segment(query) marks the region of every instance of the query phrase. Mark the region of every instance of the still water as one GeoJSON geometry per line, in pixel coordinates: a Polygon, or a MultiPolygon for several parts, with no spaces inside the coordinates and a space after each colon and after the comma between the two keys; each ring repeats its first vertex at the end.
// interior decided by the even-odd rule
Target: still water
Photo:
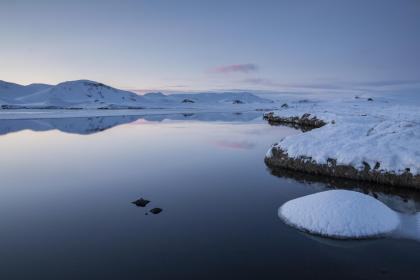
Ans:
{"type": "Polygon", "coordinates": [[[0,225],[0,279],[281,279],[305,277],[331,279],[400,279],[404,277],[417,278],[420,273],[420,242],[400,239],[381,239],[366,241],[333,241],[304,234],[283,224],[277,215],[278,208],[288,200],[331,188],[349,188],[373,195],[397,211],[411,213],[420,210],[420,197],[418,193],[389,189],[286,172],[268,170],[263,161],[264,155],[271,144],[283,137],[302,132],[288,127],[267,125],[256,112],[239,114],[178,114],[168,115],[0,121],[0,225]],[[131,202],[141,197],[151,200],[145,207],[137,207],[131,202]],[[162,208],[162,212],[155,215],[148,212],[155,207],[162,208]]]}

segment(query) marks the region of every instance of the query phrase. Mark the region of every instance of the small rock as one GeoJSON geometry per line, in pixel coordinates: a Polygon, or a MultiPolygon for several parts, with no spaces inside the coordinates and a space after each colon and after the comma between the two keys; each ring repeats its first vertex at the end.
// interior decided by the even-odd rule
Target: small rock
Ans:
{"type": "Polygon", "coordinates": [[[366,99],[369,101],[373,101],[373,99],[371,98],[366,99]]]}
{"type": "Polygon", "coordinates": [[[281,108],[287,108],[290,106],[286,103],[285,103],[281,105],[281,108]]]}
{"type": "Polygon", "coordinates": [[[158,214],[163,211],[161,208],[154,208],[149,211],[153,214],[158,214]]]}
{"type": "Polygon", "coordinates": [[[141,198],[137,200],[132,202],[134,204],[139,207],[144,207],[151,201],[141,198]]]}

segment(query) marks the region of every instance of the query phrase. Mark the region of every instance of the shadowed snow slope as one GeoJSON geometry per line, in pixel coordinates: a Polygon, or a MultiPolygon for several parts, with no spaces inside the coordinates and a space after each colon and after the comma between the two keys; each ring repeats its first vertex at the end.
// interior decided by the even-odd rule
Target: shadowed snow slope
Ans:
{"type": "Polygon", "coordinates": [[[390,233],[398,228],[400,221],[397,213],[388,208],[385,204],[369,196],[357,192],[342,190],[333,190],[314,194],[295,199],[287,202],[279,208],[278,216],[288,224],[301,230],[320,235],[334,238],[345,239],[352,239],[382,236],[390,233]]]}
{"type": "Polygon", "coordinates": [[[44,84],[31,84],[26,86],[18,85],[20,84],[11,83],[3,81],[0,80],[0,100],[11,102],[16,102],[16,99],[29,95],[33,93],[47,89],[53,86],[50,85],[44,84]]]}

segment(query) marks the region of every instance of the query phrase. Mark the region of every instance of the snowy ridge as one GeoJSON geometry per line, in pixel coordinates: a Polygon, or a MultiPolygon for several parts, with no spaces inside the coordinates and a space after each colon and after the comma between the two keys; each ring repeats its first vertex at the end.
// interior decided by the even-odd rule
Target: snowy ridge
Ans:
{"type": "MultiPolygon", "coordinates": [[[[372,100],[365,98],[354,98],[350,100],[341,101],[293,102],[289,103],[288,107],[274,112],[275,116],[287,117],[292,116],[301,116],[308,113],[328,123],[324,126],[305,133],[284,138],[274,146],[286,152],[289,157],[294,158],[308,157],[320,164],[327,164],[329,159],[335,159],[339,165],[349,165],[361,170],[367,167],[380,172],[388,172],[399,174],[410,172],[415,175],[420,173],[420,114],[417,106],[395,104],[385,101],[372,100]]],[[[267,157],[273,156],[269,150],[267,157]]]]}

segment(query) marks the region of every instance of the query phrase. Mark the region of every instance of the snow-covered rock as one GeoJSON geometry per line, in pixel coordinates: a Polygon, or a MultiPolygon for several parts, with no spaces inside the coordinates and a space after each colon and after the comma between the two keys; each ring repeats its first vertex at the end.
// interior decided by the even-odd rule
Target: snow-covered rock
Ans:
{"type": "Polygon", "coordinates": [[[279,217],[287,224],[303,231],[318,235],[340,239],[355,239],[377,237],[387,235],[398,229],[400,222],[398,214],[379,201],[367,195],[356,192],[344,190],[331,190],[301,197],[287,202],[280,207],[278,213],[279,217]]]}

